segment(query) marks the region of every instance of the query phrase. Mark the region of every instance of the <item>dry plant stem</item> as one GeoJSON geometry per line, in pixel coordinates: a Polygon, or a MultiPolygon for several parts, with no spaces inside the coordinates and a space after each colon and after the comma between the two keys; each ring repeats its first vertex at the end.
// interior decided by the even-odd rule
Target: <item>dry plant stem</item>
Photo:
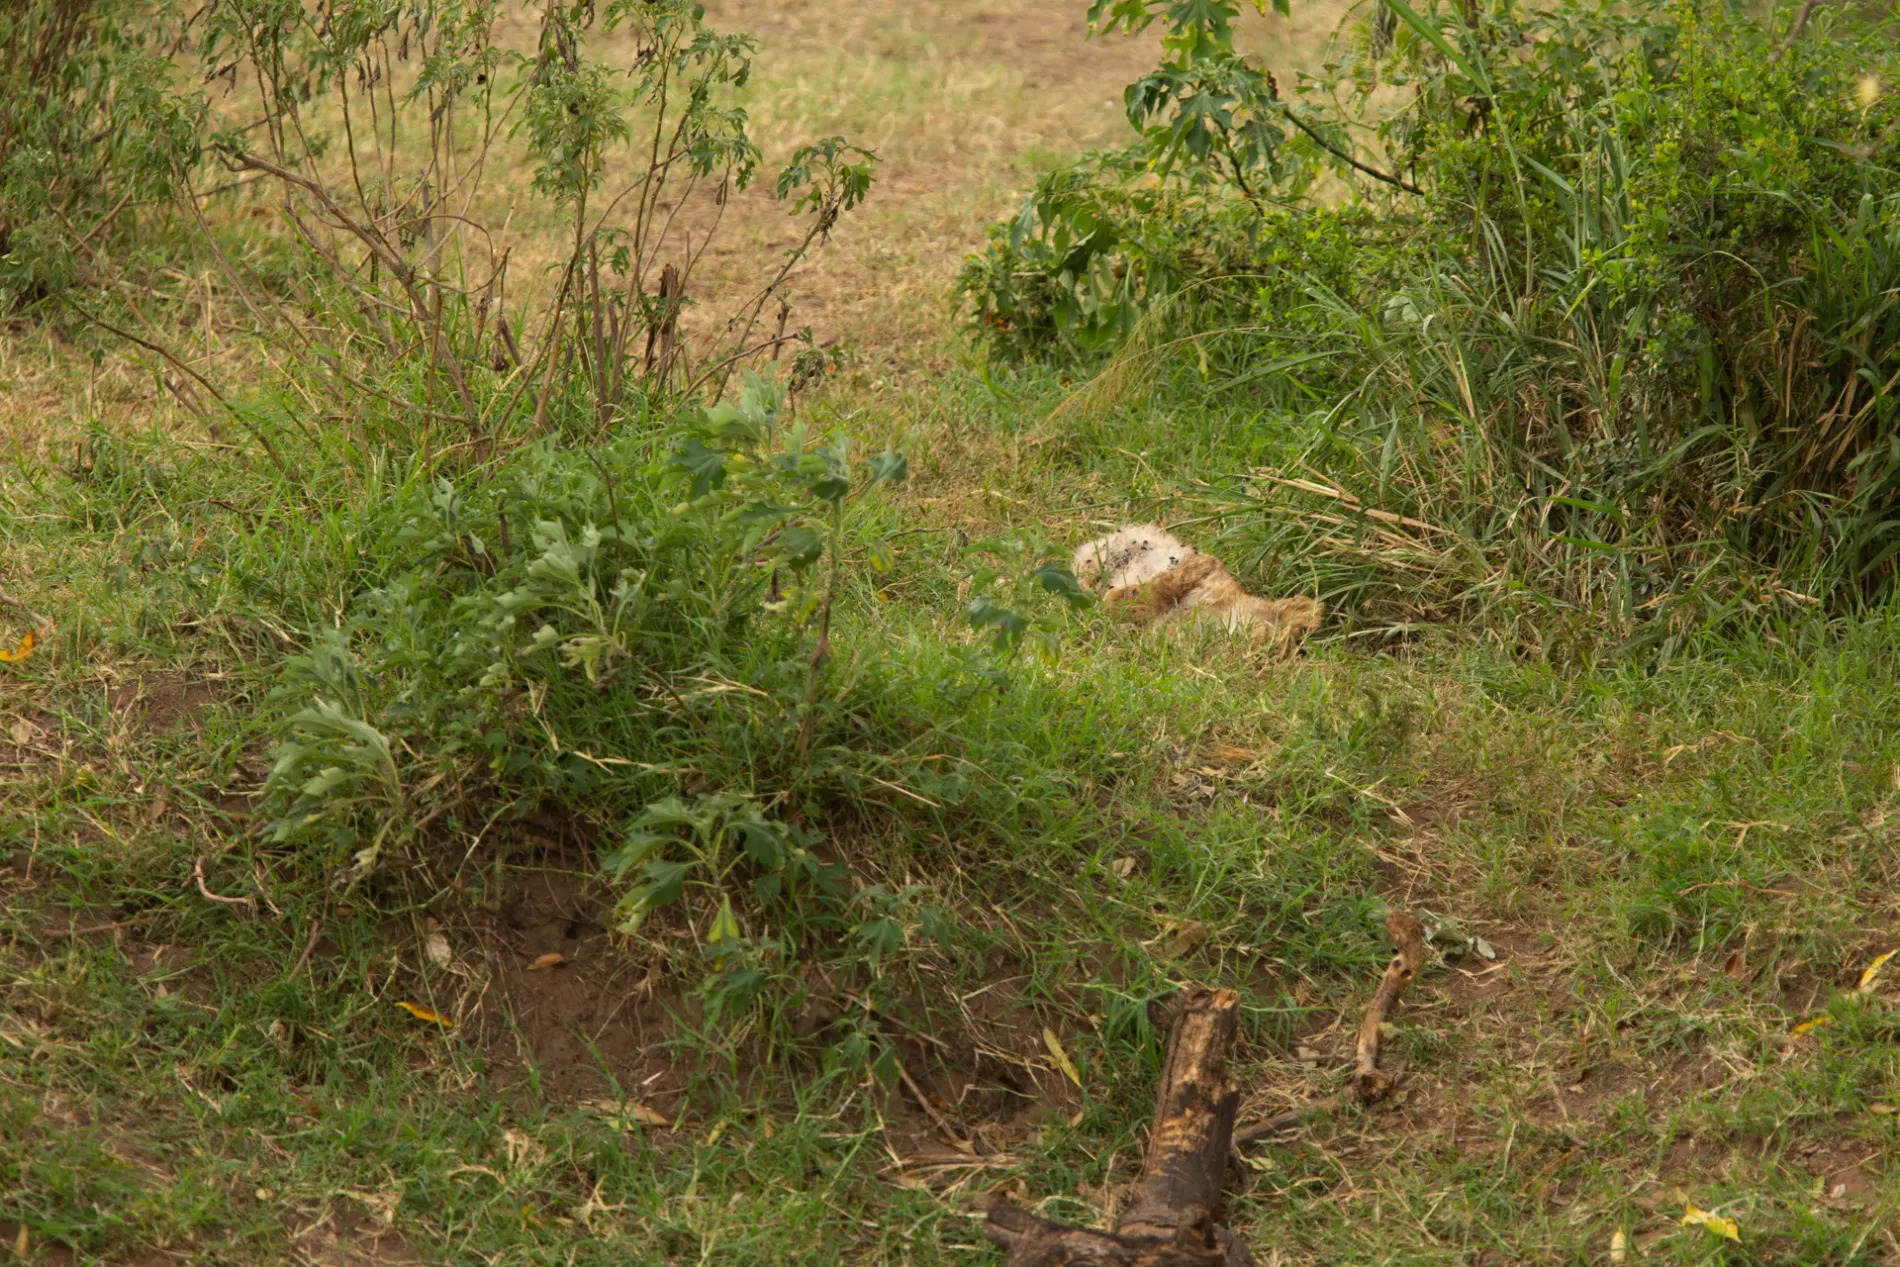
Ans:
{"type": "Polygon", "coordinates": [[[215,903],[231,907],[239,907],[249,910],[255,910],[256,902],[254,898],[248,895],[236,897],[220,895],[209,890],[204,873],[205,857],[201,854],[194,865],[194,877],[198,891],[207,899],[215,903]]]}
{"type": "Polygon", "coordinates": [[[1289,108],[1283,112],[1287,120],[1304,133],[1323,149],[1359,172],[1409,193],[1422,196],[1424,192],[1421,188],[1403,179],[1366,164],[1329,142],[1303,121],[1289,108]]]}
{"type": "Polygon", "coordinates": [[[18,611],[29,621],[42,636],[50,634],[55,626],[52,620],[42,615],[0,586],[0,607],[6,607],[18,611]]]}
{"type": "Polygon", "coordinates": [[[1348,1097],[1327,1097],[1246,1126],[1234,1134],[1236,1148],[1289,1130],[1336,1109],[1348,1098],[1364,1107],[1386,1098],[1398,1086],[1399,1075],[1380,1068],[1381,1027],[1423,964],[1423,929],[1416,917],[1400,910],[1389,913],[1385,925],[1397,948],[1384,972],[1355,1039],[1355,1066],[1348,1097]]]}
{"type": "Polygon", "coordinates": [[[802,763],[808,756],[816,718],[816,709],[823,681],[823,671],[830,654],[829,639],[832,605],[839,586],[841,565],[839,538],[841,534],[842,502],[834,507],[832,531],[829,547],[831,554],[831,568],[819,617],[819,628],[815,645],[809,663],[807,700],[796,743],[797,757],[802,763]]]}
{"type": "Polygon", "coordinates": [[[1776,66],[1793,47],[1804,31],[1815,10],[1832,0],[1805,0],[1796,14],[1788,32],[1782,41],[1771,53],[1765,62],[1768,67],[1776,66]]]}
{"type": "Polygon", "coordinates": [[[989,1240],[1003,1249],[1009,1267],[1252,1267],[1253,1255],[1218,1221],[1239,1093],[1225,1073],[1226,1056],[1237,1031],[1239,995],[1233,990],[1198,987],[1185,991],[1176,1012],[1141,1177],[1112,1234],[1048,1221],[1006,1202],[991,1207],[985,1232],[989,1240]]]}
{"type": "Polygon", "coordinates": [[[1297,1108],[1290,1109],[1237,1130],[1234,1137],[1234,1144],[1237,1149],[1261,1140],[1290,1131],[1314,1119],[1330,1113],[1342,1104],[1340,1097],[1330,1096],[1297,1108]]]}
{"type": "Polygon", "coordinates": [[[104,230],[131,201],[132,193],[128,191],[111,210],[106,213],[73,247],[74,252],[85,248],[100,232],[104,230]]]}
{"type": "Polygon", "coordinates": [[[290,971],[289,976],[294,978],[302,969],[309,960],[322,935],[323,925],[322,918],[313,920],[303,950],[290,971]]]}
{"type": "MultiPolygon", "coordinates": [[[[728,328],[737,323],[739,314],[746,314],[745,325],[733,345],[743,348],[757,324],[767,301],[776,294],[798,264],[805,261],[813,242],[829,232],[825,217],[821,212],[798,246],[788,252],[785,261],[777,273],[758,293],[756,297],[740,307],[728,324],[728,328]]],[[[713,395],[714,400],[722,397],[739,358],[728,359],[713,395]]]]}
{"type": "Polygon", "coordinates": [[[1423,960],[1423,929],[1417,918],[1403,911],[1393,911],[1387,916],[1386,926],[1397,948],[1380,981],[1356,1039],[1356,1066],[1352,1081],[1352,1096],[1362,1105],[1374,1103],[1388,1095],[1396,1086],[1396,1079],[1378,1067],[1381,1039],[1381,1027],[1404,991],[1417,974],[1423,960]]]}
{"type": "MultiPolygon", "coordinates": [[[[163,346],[153,343],[107,321],[67,297],[63,300],[87,321],[116,336],[158,355],[188,376],[212,396],[239,425],[258,442],[280,471],[286,470],[283,460],[267,437],[248,425],[245,419],[211,381],[163,346]]],[[[199,417],[217,442],[229,445],[228,441],[207,413],[201,413],[199,417]]]]}
{"type": "MultiPolygon", "coordinates": [[[[422,329],[430,326],[431,306],[425,302],[416,285],[414,271],[398,252],[379,233],[349,216],[322,185],[300,174],[252,154],[239,151],[226,151],[227,160],[241,168],[264,172],[309,194],[335,225],[360,240],[393,275],[409,300],[412,318],[422,329]]],[[[459,361],[447,348],[437,347],[437,358],[447,370],[465,412],[467,425],[476,427],[479,414],[459,361]]]]}
{"type": "Polygon", "coordinates": [[[893,1051],[894,1063],[902,1083],[940,1131],[946,1142],[954,1144],[967,1143],[967,1135],[961,1131],[933,1104],[928,1096],[912,1077],[900,1058],[896,1059],[893,1051]]]}
{"type": "Polygon", "coordinates": [[[116,931],[146,923],[156,916],[157,912],[145,912],[123,920],[80,927],[47,931],[40,936],[47,940],[56,940],[82,937],[110,931],[116,931]]]}
{"type": "Polygon", "coordinates": [[[584,191],[576,204],[574,243],[555,298],[548,341],[546,372],[537,400],[532,429],[535,434],[543,432],[547,419],[547,409],[557,376],[565,360],[559,355],[562,325],[570,292],[574,289],[583,254],[587,199],[584,191]]]}

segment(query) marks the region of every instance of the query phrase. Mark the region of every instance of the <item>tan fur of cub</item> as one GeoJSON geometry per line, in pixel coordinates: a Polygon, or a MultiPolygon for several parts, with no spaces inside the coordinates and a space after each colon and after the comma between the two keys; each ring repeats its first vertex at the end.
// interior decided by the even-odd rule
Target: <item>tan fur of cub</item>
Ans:
{"type": "Polygon", "coordinates": [[[1155,524],[1127,526],[1079,547],[1073,556],[1072,569],[1082,584],[1101,593],[1104,603],[1142,614],[1155,623],[1178,629],[1203,620],[1216,620],[1227,630],[1290,647],[1317,628],[1324,609],[1316,600],[1304,597],[1266,599],[1249,594],[1216,557],[1199,551],[1155,524]]]}

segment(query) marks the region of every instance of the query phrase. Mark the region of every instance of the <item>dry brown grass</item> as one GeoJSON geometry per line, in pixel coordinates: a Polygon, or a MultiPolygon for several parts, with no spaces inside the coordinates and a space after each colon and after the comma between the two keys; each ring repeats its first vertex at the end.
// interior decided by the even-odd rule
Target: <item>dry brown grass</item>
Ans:
{"type": "MultiPolygon", "coordinates": [[[[763,52],[748,104],[770,161],[803,139],[836,133],[862,141],[881,155],[879,183],[866,207],[839,232],[825,258],[801,271],[794,320],[813,323],[822,342],[838,341],[893,369],[940,367],[953,324],[949,285],[964,256],[982,246],[984,229],[1015,208],[1040,171],[1088,149],[1120,145],[1132,139],[1120,104],[1123,87],[1156,62],[1155,35],[1087,37],[1084,3],[1032,4],[1017,0],[948,0],[911,4],[882,1],[849,9],[803,0],[780,4],[725,0],[708,6],[715,23],[760,34],[763,52]]],[[[1337,0],[1299,6],[1293,18],[1268,16],[1249,23],[1244,42],[1284,77],[1317,67],[1324,45],[1349,6],[1337,0]]],[[[715,247],[707,280],[717,289],[756,271],[761,253],[790,244],[791,230],[761,184],[729,212],[724,244],[715,247]]]]}
{"type": "MultiPolygon", "coordinates": [[[[1041,5],[1012,0],[878,0],[845,7],[811,0],[714,0],[707,15],[716,29],[755,33],[760,49],[743,101],[765,158],[758,180],[729,204],[693,279],[687,330],[703,344],[803,232],[771,197],[772,175],[798,144],[838,134],[881,156],[872,196],[790,280],[791,329],[809,325],[820,344],[850,351],[876,379],[942,371],[955,356],[951,282],[964,256],[981,246],[985,228],[1013,209],[1041,170],[1084,151],[1127,141],[1120,91],[1156,60],[1156,36],[1087,38],[1083,4],[1041,5]]],[[[0,344],[0,447],[44,459],[93,419],[114,428],[196,429],[159,380],[159,358],[121,344],[98,364],[56,328],[16,327],[0,344]]],[[[496,250],[510,252],[510,307],[543,305],[569,238],[569,227],[525,200],[526,161],[517,142],[505,141],[495,154],[470,216],[493,231],[496,250]]],[[[282,360],[246,326],[244,305],[214,266],[182,266],[171,280],[194,299],[163,333],[174,351],[220,383],[240,392],[282,360]]],[[[1321,0],[1288,19],[1265,17],[1249,22],[1244,40],[1284,77],[1313,67],[1347,5],[1321,0]]],[[[532,48],[539,20],[533,7],[519,4],[500,23],[495,38],[503,47],[532,48]]],[[[275,222],[270,196],[214,207],[212,217],[242,217],[268,232],[275,222]]],[[[712,220],[709,196],[681,217],[701,242],[712,220]]],[[[604,37],[592,50],[610,63],[633,54],[631,42],[604,37]]]]}

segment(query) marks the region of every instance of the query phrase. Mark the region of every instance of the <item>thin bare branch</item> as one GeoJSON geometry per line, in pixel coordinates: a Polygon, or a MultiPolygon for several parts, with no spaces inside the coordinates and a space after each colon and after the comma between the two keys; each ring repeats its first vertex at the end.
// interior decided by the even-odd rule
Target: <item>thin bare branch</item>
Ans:
{"type": "Polygon", "coordinates": [[[1805,30],[1815,10],[1833,2],[1833,0],[1803,0],[1785,37],[1770,54],[1765,63],[1769,68],[1775,66],[1790,52],[1805,30]]]}

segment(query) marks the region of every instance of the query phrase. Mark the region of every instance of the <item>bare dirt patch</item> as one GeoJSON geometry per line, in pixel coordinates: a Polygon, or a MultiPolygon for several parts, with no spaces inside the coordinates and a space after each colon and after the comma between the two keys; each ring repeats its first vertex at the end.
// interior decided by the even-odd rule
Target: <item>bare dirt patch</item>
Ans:
{"type": "Polygon", "coordinates": [[[617,1082],[622,1093],[670,1115],[687,1079],[672,1044],[682,1019],[696,1009],[659,979],[657,972],[621,951],[609,934],[611,911],[593,879],[579,872],[550,867],[523,872],[514,897],[472,929],[490,975],[476,1036],[507,1081],[534,1075],[542,1095],[561,1103],[609,1096],[617,1082]]]}
{"type": "Polygon", "coordinates": [[[299,1260],[310,1267],[391,1267],[424,1262],[400,1230],[379,1223],[374,1217],[360,1212],[344,1202],[333,1203],[317,1223],[307,1228],[296,1230],[295,1241],[299,1260]]]}
{"type": "Polygon", "coordinates": [[[24,773],[30,768],[45,762],[59,760],[66,747],[62,720],[53,713],[30,706],[9,714],[0,714],[0,770],[11,768],[17,773],[24,773]]]}
{"type": "Polygon", "coordinates": [[[151,735],[166,734],[195,721],[202,711],[218,701],[223,695],[222,683],[210,679],[194,678],[183,673],[158,673],[115,684],[110,689],[108,699],[112,714],[118,722],[140,733],[151,735]]]}

